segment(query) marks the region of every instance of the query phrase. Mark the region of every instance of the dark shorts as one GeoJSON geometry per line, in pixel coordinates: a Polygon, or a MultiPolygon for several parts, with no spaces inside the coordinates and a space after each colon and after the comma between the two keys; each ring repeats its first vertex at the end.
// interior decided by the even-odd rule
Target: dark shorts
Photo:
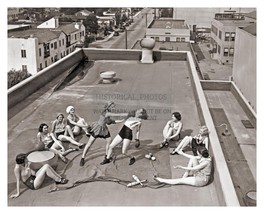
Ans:
{"type": "Polygon", "coordinates": [[[57,137],[57,140],[60,135],[64,135],[64,131],[56,133],[56,139],[57,137]]]}
{"type": "Polygon", "coordinates": [[[191,143],[192,151],[194,156],[198,156],[197,149],[199,146],[205,147],[205,144],[202,143],[198,144],[196,139],[194,138],[193,138],[191,143]]]}
{"type": "Polygon", "coordinates": [[[123,139],[127,139],[132,140],[133,138],[133,133],[131,129],[124,125],[119,133],[120,137],[123,139]]]}
{"type": "Polygon", "coordinates": [[[31,175],[25,182],[23,182],[27,187],[33,190],[35,190],[34,183],[34,179],[35,181],[36,176],[31,175]]]}
{"type": "Polygon", "coordinates": [[[48,143],[49,144],[45,146],[49,149],[50,149],[54,143],[55,142],[52,142],[48,143]]]}

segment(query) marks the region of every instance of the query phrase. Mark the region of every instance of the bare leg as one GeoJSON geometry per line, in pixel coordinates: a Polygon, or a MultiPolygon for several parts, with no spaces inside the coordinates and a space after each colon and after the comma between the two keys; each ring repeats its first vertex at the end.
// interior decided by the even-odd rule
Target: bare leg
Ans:
{"type": "Polygon", "coordinates": [[[118,135],[117,135],[109,146],[108,152],[107,155],[107,159],[110,159],[111,155],[112,155],[113,151],[114,148],[124,140],[118,135]]]}
{"type": "Polygon", "coordinates": [[[62,177],[48,164],[43,165],[37,172],[36,175],[36,179],[34,181],[34,185],[35,189],[38,189],[42,184],[46,176],[46,175],[56,181],[60,181],[62,177]]]}
{"type": "Polygon", "coordinates": [[[73,144],[74,145],[79,146],[83,145],[83,144],[76,141],[70,137],[69,136],[61,135],[57,138],[61,141],[67,141],[73,144]]]}
{"type": "Polygon", "coordinates": [[[84,150],[82,154],[82,158],[84,158],[87,153],[89,149],[92,145],[96,139],[97,138],[95,138],[92,136],[91,135],[87,144],[86,143],[84,150]]]}
{"type": "Polygon", "coordinates": [[[74,139],[74,135],[72,130],[70,126],[68,124],[65,128],[65,135],[68,136],[68,135],[73,139],[74,139]]]}
{"type": "Polygon", "coordinates": [[[133,158],[133,156],[127,154],[127,150],[129,145],[131,141],[128,139],[124,139],[123,141],[122,154],[130,158],[133,158]]]}
{"type": "Polygon", "coordinates": [[[182,150],[188,145],[190,145],[192,138],[191,136],[187,136],[183,138],[183,139],[178,146],[174,151],[177,152],[182,150]]]}
{"type": "Polygon", "coordinates": [[[182,184],[195,186],[195,177],[191,176],[193,177],[180,178],[176,179],[166,179],[158,177],[155,177],[154,179],[159,182],[162,183],[173,185],[182,184]]]}
{"type": "Polygon", "coordinates": [[[106,156],[107,156],[110,144],[112,140],[110,136],[109,138],[106,138],[107,143],[106,144],[106,156]]]}
{"type": "Polygon", "coordinates": [[[77,123],[77,124],[84,125],[87,127],[82,127],[82,129],[86,132],[84,133],[88,134],[88,130],[87,129],[88,125],[86,121],[84,119],[80,119],[77,123]]]}

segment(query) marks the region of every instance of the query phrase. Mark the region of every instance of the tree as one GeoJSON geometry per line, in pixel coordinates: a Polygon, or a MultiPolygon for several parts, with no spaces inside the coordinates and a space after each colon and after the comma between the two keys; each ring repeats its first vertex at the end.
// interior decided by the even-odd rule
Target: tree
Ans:
{"type": "Polygon", "coordinates": [[[95,14],[90,14],[83,22],[83,23],[85,27],[87,32],[97,34],[98,28],[99,30],[98,20],[95,14]]]}
{"type": "Polygon", "coordinates": [[[116,24],[118,27],[121,21],[121,15],[120,11],[117,11],[115,14],[116,24]]]}
{"type": "Polygon", "coordinates": [[[17,71],[13,69],[8,72],[8,88],[10,88],[15,85],[19,83],[29,77],[32,76],[29,72],[24,70],[20,71],[22,70],[17,71]]]}

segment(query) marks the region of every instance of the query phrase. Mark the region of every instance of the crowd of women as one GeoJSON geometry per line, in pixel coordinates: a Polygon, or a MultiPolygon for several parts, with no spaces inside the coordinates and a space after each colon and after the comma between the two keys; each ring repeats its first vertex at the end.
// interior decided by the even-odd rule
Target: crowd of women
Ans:
{"type": "MultiPolygon", "coordinates": [[[[128,113],[112,113],[115,106],[114,102],[109,101],[105,105],[99,117],[98,121],[88,124],[85,119],[79,116],[72,105],[66,108],[67,117],[65,121],[63,113],[58,113],[56,118],[52,123],[50,132],[46,123],[41,123],[37,134],[38,144],[38,148],[42,147],[55,153],[65,163],[69,162],[65,156],[71,152],[83,149],[79,165],[84,167],[85,161],[85,157],[91,147],[98,137],[106,140],[105,155],[101,165],[107,164],[112,161],[113,149],[118,145],[122,143],[122,154],[129,158],[129,165],[135,164],[136,158],[127,152],[130,144],[133,138],[133,130],[137,131],[134,138],[136,142],[135,147],[139,149],[140,143],[139,137],[142,121],[148,118],[146,109],[142,108],[136,110],[128,113]],[[118,134],[112,139],[108,127],[111,124],[122,123],[124,123],[118,134]],[[82,131],[89,139],[86,144],[81,143],[76,141],[75,136],[80,134],[82,131]],[[71,146],[66,150],[62,143],[68,141],[71,146]]],[[[189,162],[187,166],[176,166],[173,168],[186,170],[182,178],[161,178],[154,174],[154,180],[161,183],[174,184],[184,184],[198,186],[203,186],[207,184],[210,179],[211,171],[211,158],[208,152],[208,130],[206,126],[202,126],[198,134],[194,136],[186,136],[181,140],[179,144],[171,153],[171,155],[181,155],[189,158],[189,162]],[[193,156],[184,152],[185,148],[189,146],[192,150],[193,156]]],[[[45,164],[37,171],[32,170],[26,154],[18,154],[16,157],[16,163],[14,171],[17,185],[17,193],[10,196],[10,198],[17,198],[20,194],[20,180],[30,189],[38,189],[42,184],[46,176],[50,177],[58,184],[66,184],[68,180],[59,175],[50,165],[45,164]]],[[[163,140],[158,148],[169,147],[171,140],[179,140],[183,125],[181,121],[181,114],[175,111],[172,115],[172,119],[167,122],[163,130],[163,140]]]]}

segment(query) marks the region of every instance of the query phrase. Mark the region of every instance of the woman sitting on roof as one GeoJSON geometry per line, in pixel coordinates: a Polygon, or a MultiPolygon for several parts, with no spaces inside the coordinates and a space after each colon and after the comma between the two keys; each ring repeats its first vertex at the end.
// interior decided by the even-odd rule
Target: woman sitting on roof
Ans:
{"type": "Polygon", "coordinates": [[[40,146],[44,145],[44,149],[49,150],[53,152],[59,156],[61,160],[65,163],[68,161],[66,157],[63,157],[66,155],[71,152],[77,150],[73,148],[71,148],[65,151],[65,149],[60,140],[57,140],[53,134],[49,133],[48,129],[48,125],[44,123],[41,123],[39,127],[39,131],[37,135],[37,137],[39,145],[40,146]]]}
{"type": "Polygon", "coordinates": [[[25,154],[18,154],[16,157],[16,164],[14,169],[14,173],[16,178],[16,183],[17,193],[10,196],[10,198],[17,198],[20,194],[20,180],[29,188],[33,190],[39,189],[43,183],[46,176],[50,177],[52,179],[57,183],[55,184],[65,184],[69,181],[68,180],[59,175],[52,167],[48,164],[43,165],[37,172],[35,171],[30,168],[31,163],[27,159],[27,155],[25,154]]]}
{"type": "Polygon", "coordinates": [[[56,120],[53,121],[51,131],[51,135],[53,135],[54,139],[56,139],[60,141],[67,141],[74,145],[78,146],[81,149],[83,146],[83,144],[76,141],[75,141],[72,129],[71,128],[68,124],[67,126],[66,123],[64,119],[64,115],[62,113],[58,113],[57,116],[56,120]]]}
{"type": "Polygon", "coordinates": [[[163,130],[163,135],[164,139],[162,143],[160,144],[160,148],[167,147],[169,146],[169,141],[171,140],[175,140],[180,138],[180,133],[182,129],[183,123],[182,125],[181,119],[181,115],[179,112],[176,112],[172,113],[172,120],[169,120],[165,126],[163,130]]]}
{"type": "Polygon", "coordinates": [[[202,146],[206,148],[208,150],[209,141],[208,137],[209,133],[208,129],[206,126],[202,126],[198,134],[193,137],[192,136],[188,136],[184,137],[182,141],[180,143],[177,148],[174,149],[171,153],[172,155],[177,154],[178,154],[180,150],[181,152],[186,146],[190,146],[192,149],[194,155],[197,156],[197,148],[198,146],[202,146]]]}
{"type": "Polygon", "coordinates": [[[87,136],[91,136],[90,135],[88,132],[88,125],[84,118],[82,118],[78,115],[75,112],[75,108],[73,106],[69,106],[66,108],[66,112],[68,113],[67,119],[67,123],[71,128],[73,132],[74,135],[79,135],[82,129],[83,130],[87,136]]]}
{"type": "Polygon", "coordinates": [[[210,180],[211,176],[211,174],[212,162],[207,149],[202,146],[197,147],[197,152],[198,156],[189,155],[185,153],[180,150],[179,154],[184,156],[190,159],[188,164],[186,167],[179,165],[178,165],[173,168],[178,169],[182,169],[186,170],[182,178],[171,179],[167,179],[159,177],[158,178],[155,174],[154,178],[157,182],[162,183],[173,185],[177,185],[181,184],[194,186],[201,187],[207,185],[210,180]]]}

